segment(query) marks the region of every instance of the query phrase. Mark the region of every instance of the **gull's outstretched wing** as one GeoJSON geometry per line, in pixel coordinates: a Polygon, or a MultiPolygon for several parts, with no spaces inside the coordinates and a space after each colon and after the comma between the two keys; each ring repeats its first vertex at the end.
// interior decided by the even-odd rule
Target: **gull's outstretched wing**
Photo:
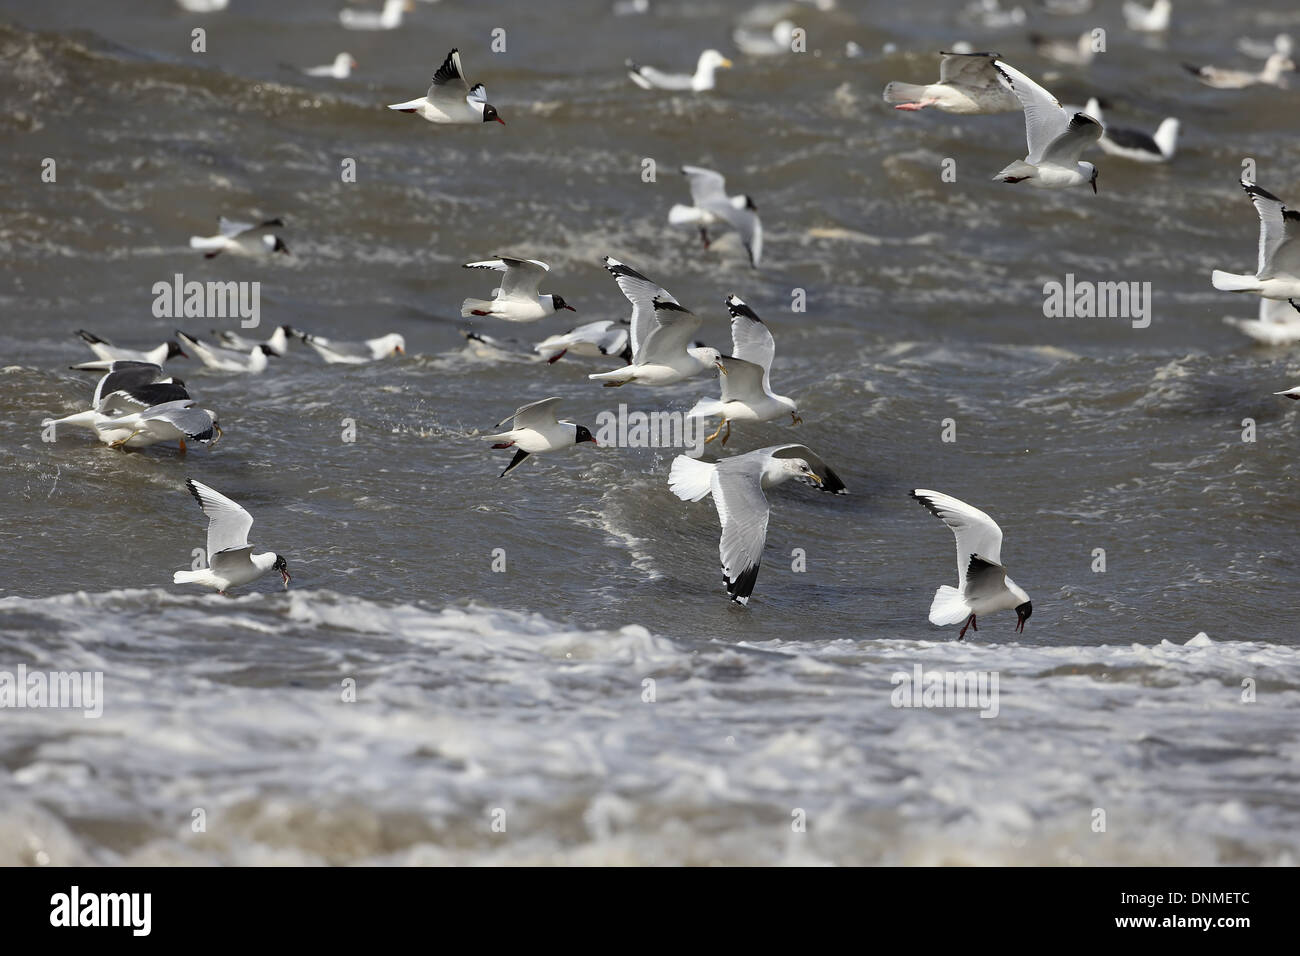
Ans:
{"type": "Polygon", "coordinates": [[[555,406],[561,401],[560,397],[548,397],[548,398],[522,406],[495,427],[500,427],[507,422],[513,421],[512,429],[547,427],[556,424],[555,406]]]}
{"type": "Polygon", "coordinates": [[[1004,84],[1020,100],[1025,116],[1028,155],[1026,161],[1033,165],[1039,164],[1052,143],[1065,132],[1069,124],[1069,118],[1057,99],[1049,92],[1024,74],[999,59],[994,64],[1004,84]]]}
{"type": "Polygon", "coordinates": [[[723,460],[716,465],[711,481],[712,496],[722,527],[719,550],[722,569],[728,593],[740,604],[747,603],[757,577],[765,541],[770,509],[761,486],[761,458],[750,454],[723,460]]]}
{"type": "Polygon", "coordinates": [[[960,500],[945,494],[924,489],[914,489],[911,495],[955,532],[959,586],[963,590],[967,583],[968,571],[972,564],[972,556],[978,556],[986,564],[1001,565],[1000,552],[1003,536],[1001,530],[994,520],[984,512],[960,500]]]}
{"type": "Polygon", "coordinates": [[[467,98],[471,91],[470,85],[464,76],[458,49],[453,48],[433,76],[432,82],[426,94],[428,100],[441,108],[461,104],[467,98]]]}
{"type": "Polygon", "coordinates": [[[632,305],[633,311],[630,319],[633,362],[637,360],[646,338],[657,323],[654,305],[655,299],[677,305],[675,298],[661,287],[624,263],[606,255],[603,259],[606,268],[615,279],[620,289],[632,305]]]}
{"type": "Polygon", "coordinates": [[[187,479],[186,485],[210,520],[207,537],[207,552],[209,565],[212,565],[214,557],[223,551],[238,550],[248,547],[248,533],[253,523],[253,517],[237,503],[207,486],[192,479],[187,479]]]}
{"type": "Polygon", "coordinates": [[[675,302],[656,300],[654,304],[657,324],[647,336],[634,362],[639,365],[667,362],[684,351],[690,345],[703,320],[675,302]]]}

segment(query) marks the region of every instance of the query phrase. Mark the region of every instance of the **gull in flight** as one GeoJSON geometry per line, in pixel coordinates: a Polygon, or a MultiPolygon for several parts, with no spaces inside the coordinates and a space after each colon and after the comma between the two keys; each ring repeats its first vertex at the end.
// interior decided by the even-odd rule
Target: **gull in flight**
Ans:
{"type": "Polygon", "coordinates": [[[883,99],[897,110],[917,111],[930,107],[949,113],[965,115],[999,113],[1021,110],[1021,104],[1018,98],[1003,85],[994,65],[1001,54],[989,52],[969,53],[941,52],[940,77],[938,83],[919,85],[893,81],[884,88],[883,99]]]}
{"type": "Polygon", "coordinates": [[[352,70],[358,67],[356,60],[347,52],[339,52],[331,64],[306,68],[302,71],[305,75],[341,79],[349,78],[352,70]]]}
{"type": "Polygon", "coordinates": [[[1214,288],[1223,291],[1254,293],[1268,299],[1286,300],[1299,312],[1300,307],[1295,301],[1300,295],[1300,213],[1286,207],[1279,198],[1257,186],[1242,179],[1241,185],[1256,207],[1260,220],[1257,271],[1255,275],[1241,275],[1214,270],[1211,277],[1214,288]]]}
{"type": "Polygon", "coordinates": [[[453,48],[436,72],[425,96],[402,103],[389,105],[389,109],[409,113],[415,113],[434,124],[475,124],[495,121],[505,125],[494,106],[488,104],[486,90],[483,84],[470,85],[464,74],[458,49],[453,48]]]}
{"type": "Polygon", "coordinates": [[[85,342],[97,357],[98,361],[82,363],[72,367],[77,370],[100,371],[108,370],[113,363],[119,361],[141,362],[160,366],[173,357],[190,358],[175,340],[169,340],[149,350],[138,350],[119,347],[86,330],[79,330],[75,333],[85,342]]]}
{"type": "Polygon", "coordinates": [[[1129,29],[1138,32],[1158,33],[1168,30],[1170,24],[1172,9],[1172,0],[1155,0],[1150,9],[1130,0],[1125,0],[1121,9],[1129,29]]]}
{"type": "Polygon", "coordinates": [[[275,552],[254,553],[246,538],[254,520],[252,516],[237,503],[206,485],[188,478],[185,485],[209,519],[206,554],[208,567],[199,570],[179,571],[173,573],[173,583],[190,583],[213,588],[223,595],[231,588],[252,582],[270,570],[279,571],[286,591],[291,579],[285,559],[275,552]]]}
{"type": "Polygon", "coordinates": [[[770,508],[765,491],[794,477],[810,483],[829,493],[847,494],[843,481],[815,454],[804,445],[791,444],[767,447],[710,464],[681,454],[674,459],[669,476],[669,489],[684,501],[698,501],[711,494],[722,528],[719,549],[726,590],[731,600],[741,605],[747,605],[755,583],[765,542],[770,508]]]}
{"type": "Polygon", "coordinates": [[[626,61],[629,76],[636,84],[644,89],[685,90],[700,92],[711,90],[715,87],[715,73],[718,68],[730,69],[733,63],[716,50],[708,49],[700,54],[694,74],[670,74],[649,66],[640,65],[630,59],[626,61]]]}
{"type": "Polygon", "coordinates": [[[605,387],[618,387],[631,382],[654,386],[674,384],[714,366],[725,373],[721,354],[715,349],[691,344],[703,320],[684,308],[665,290],[632,268],[613,258],[605,257],[606,267],[634,308],[630,321],[631,359],[625,367],[607,372],[588,375],[589,379],[603,382],[605,387]]]}
{"type": "Polygon", "coordinates": [[[237,255],[254,256],[270,255],[276,253],[291,254],[288,248],[275,231],[284,227],[284,223],[279,217],[256,224],[237,222],[221,217],[218,235],[209,237],[191,236],[189,242],[191,248],[205,250],[205,258],[213,258],[227,251],[237,255]]]}
{"type": "Polygon", "coordinates": [[[589,357],[617,355],[626,362],[631,363],[630,321],[623,320],[601,320],[581,325],[559,335],[553,335],[535,344],[533,350],[551,365],[567,354],[589,357]]]}
{"type": "Polygon", "coordinates": [[[246,352],[264,345],[274,356],[281,357],[286,354],[288,347],[288,338],[300,334],[290,325],[281,325],[276,328],[266,340],[260,341],[247,338],[233,331],[210,330],[213,336],[217,338],[223,347],[241,352],[246,352]]]}
{"type": "Polygon", "coordinates": [[[1269,56],[1262,70],[1258,74],[1248,71],[1225,69],[1212,66],[1200,66],[1184,63],[1184,68],[1198,78],[1202,83],[1217,89],[1240,89],[1255,85],[1271,85],[1286,89],[1289,84],[1284,74],[1296,70],[1296,65],[1289,54],[1276,52],[1269,56]]]}
{"type": "Polygon", "coordinates": [[[730,295],[725,300],[731,319],[733,347],[732,355],[725,358],[726,374],[720,375],[721,399],[701,399],[688,413],[688,417],[721,417],[722,421],[715,432],[704,441],[711,442],[726,428],[721,444],[728,442],[732,421],[768,421],[789,413],[793,424],[801,424],[795,400],[773,393],[770,383],[770,370],[775,352],[774,338],[764,322],[738,296],[730,295]]]}
{"type": "Polygon", "coordinates": [[[757,268],[760,262],[762,250],[762,227],[754,200],[747,195],[726,196],[725,179],[722,174],[701,167],[683,166],[681,171],[688,179],[692,202],[691,206],[676,204],[669,210],[668,221],[674,225],[689,225],[698,227],[705,250],[710,246],[709,227],[727,225],[735,229],[749,256],[752,267],[757,268]]]}
{"type": "Polygon", "coordinates": [[[359,343],[334,341],[323,337],[304,332],[297,332],[303,341],[310,346],[328,364],[363,364],[405,354],[405,340],[401,334],[391,333],[359,343]]]}
{"type": "Polygon", "coordinates": [[[1098,169],[1092,164],[1078,160],[1083,151],[1102,135],[1102,125],[1085,113],[1079,112],[1070,117],[1053,95],[1016,69],[999,60],[995,65],[1008,89],[1017,95],[1023,105],[1029,153],[1025,160],[1012,163],[992,178],[996,181],[1018,183],[1028,181],[1032,187],[1059,189],[1089,183],[1096,194],[1098,169]]]}
{"type": "Polygon", "coordinates": [[[268,356],[275,355],[266,344],[256,345],[246,353],[207,344],[195,337],[178,330],[176,333],[181,342],[185,344],[206,367],[220,371],[236,372],[258,374],[264,371],[268,364],[268,356]]]}
{"type": "Polygon", "coordinates": [[[381,12],[346,8],[339,12],[339,21],[344,28],[352,30],[363,31],[391,30],[399,28],[403,21],[403,14],[415,10],[411,0],[386,0],[381,12]]]}
{"type": "Polygon", "coordinates": [[[508,430],[483,436],[484,440],[494,442],[492,449],[516,448],[516,454],[499,477],[503,477],[519,465],[530,455],[566,449],[585,442],[598,443],[586,427],[556,418],[555,407],[562,400],[558,397],[550,397],[523,406],[494,426],[500,428],[508,422],[512,424],[508,430]]]}
{"type": "MultiPolygon", "coordinates": [[[[1247,336],[1264,345],[1277,346],[1289,344],[1300,341],[1300,316],[1288,302],[1260,297],[1258,318],[1250,319],[1224,316],[1224,322],[1235,327],[1247,336]]],[[[1279,393],[1286,394],[1290,397],[1298,397],[1289,393],[1279,393]]]]}
{"type": "Polygon", "coordinates": [[[1027,594],[1007,576],[1000,557],[1003,532],[988,514],[960,500],[941,493],[924,489],[914,489],[910,495],[947,525],[956,534],[958,587],[940,586],[936,592],[929,613],[930,623],[939,627],[964,621],[958,639],[963,639],[968,627],[978,631],[976,616],[1014,608],[1018,618],[1016,632],[1023,632],[1024,624],[1032,613],[1032,604],[1027,594]]]}
{"type": "Polygon", "coordinates": [[[462,267],[470,269],[485,269],[506,273],[492,300],[468,298],[463,301],[461,316],[490,316],[512,322],[533,322],[562,310],[577,311],[558,295],[538,294],[539,284],[551,268],[546,263],[536,260],[507,257],[497,257],[489,260],[467,263],[462,267]]]}
{"type": "MultiPolygon", "coordinates": [[[[1180,124],[1176,118],[1170,117],[1163,120],[1153,135],[1140,130],[1107,126],[1097,143],[1106,153],[1140,162],[1151,163],[1168,162],[1174,158],[1180,124]]],[[[1103,125],[1104,120],[1098,100],[1090,97],[1083,111],[1103,125]]]]}

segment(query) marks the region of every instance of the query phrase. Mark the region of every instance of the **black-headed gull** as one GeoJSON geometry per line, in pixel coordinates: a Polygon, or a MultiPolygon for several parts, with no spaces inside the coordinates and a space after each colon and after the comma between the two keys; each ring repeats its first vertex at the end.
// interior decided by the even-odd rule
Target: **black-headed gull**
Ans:
{"type": "Polygon", "coordinates": [[[129,361],[149,363],[160,366],[173,357],[189,358],[176,340],[169,340],[147,350],[132,349],[115,346],[110,342],[86,330],[78,330],[76,334],[85,342],[100,361],[83,363],[73,367],[80,370],[106,370],[114,361],[129,361]]]}
{"type": "Polygon", "coordinates": [[[773,336],[759,316],[737,296],[731,294],[725,300],[731,319],[733,347],[732,355],[724,357],[726,375],[720,374],[721,399],[701,399],[688,413],[688,417],[720,417],[722,421],[715,432],[704,441],[711,442],[726,428],[721,444],[728,442],[732,421],[769,421],[788,414],[795,425],[801,423],[795,400],[773,393],[770,383],[770,369],[776,352],[773,336]]]}
{"type": "Polygon", "coordinates": [[[776,56],[793,52],[793,38],[797,25],[789,19],[783,19],[778,21],[769,28],[746,25],[739,26],[733,31],[732,38],[737,48],[743,53],[750,56],[776,56]]]}
{"type": "Polygon", "coordinates": [[[463,268],[491,270],[504,273],[494,298],[490,300],[468,298],[463,301],[461,316],[489,316],[513,322],[529,322],[538,320],[562,310],[577,311],[558,295],[539,294],[539,285],[551,268],[546,263],[536,260],[499,256],[492,259],[464,264],[463,268]]]}
{"type": "Polygon", "coordinates": [[[415,10],[411,0],[385,0],[381,11],[345,8],[339,12],[339,21],[344,28],[359,31],[393,30],[399,28],[403,21],[403,14],[415,10]]]}
{"type": "Polygon", "coordinates": [[[575,327],[562,334],[553,335],[535,344],[533,350],[552,365],[567,354],[577,355],[586,357],[619,356],[626,362],[631,362],[630,325],[629,320],[600,320],[575,327]]]}
{"type": "Polygon", "coordinates": [[[1291,35],[1286,33],[1281,33],[1276,35],[1272,41],[1260,41],[1250,38],[1239,38],[1236,43],[1237,49],[1244,54],[1257,59],[1266,60],[1275,53],[1280,53],[1289,58],[1293,53],[1293,41],[1291,35]]]}
{"type": "Polygon", "coordinates": [[[847,494],[843,481],[807,446],[792,444],[767,447],[712,463],[680,455],[674,459],[669,476],[669,490],[685,501],[698,501],[711,494],[721,522],[719,549],[726,590],[732,601],[747,605],[757,577],[765,541],[770,508],[765,491],[792,478],[814,484],[825,492],[847,494]]]}
{"type": "Polygon", "coordinates": [[[493,441],[492,449],[516,448],[516,454],[499,477],[503,476],[518,466],[531,454],[538,454],[568,449],[585,442],[597,443],[587,427],[564,420],[557,420],[555,409],[561,398],[549,397],[520,407],[511,415],[496,424],[499,429],[508,422],[512,424],[508,430],[482,436],[483,440],[493,441]]]}
{"type": "Polygon", "coordinates": [[[1269,56],[1262,70],[1258,73],[1183,63],[1184,68],[1206,85],[1218,89],[1240,89],[1256,85],[1270,85],[1285,89],[1289,86],[1285,74],[1295,71],[1296,65],[1290,55],[1278,52],[1269,56]]]}
{"type": "Polygon", "coordinates": [[[640,87],[648,90],[653,89],[702,92],[715,88],[715,75],[718,68],[730,69],[733,62],[714,49],[707,49],[700,54],[694,74],[675,74],[667,73],[650,66],[641,65],[630,59],[625,62],[629,77],[640,87]]]}
{"type": "Polygon", "coordinates": [[[184,11],[194,13],[206,13],[219,12],[226,9],[229,4],[229,0],[176,0],[178,6],[184,11]]]}
{"type": "Polygon", "coordinates": [[[1140,130],[1106,125],[1098,100],[1090,97],[1083,111],[1104,125],[1104,131],[1098,142],[1103,151],[1111,155],[1147,163],[1159,163],[1171,161],[1175,155],[1180,124],[1178,119],[1170,117],[1164,119],[1153,135],[1140,130]]]}
{"type": "Polygon", "coordinates": [[[176,331],[178,337],[206,367],[220,371],[259,374],[265,370],[268,364],[268,356],[275,355],[267,345],[258,345],[252,348],[246,353],[209,344],[180,330],[176,331]]]}
{"type": "Polygon", "coordinates": [[[1172,5],[1171,0],[1155,0],[1150,9],[1130,0],[1124,0],[1122,11],[1129,29],[1138,32],[1158,33],[1168,30],[1171,21],[1172,5]]]}
{"type": "Polygon", "coordinates": [[[1020,99],[1024,112],[1028,153],[1025,160],[1013,163],[994,176],[993,180],[1009,183],[1027,182],[1033,187],[1058,189],[1087,184],[1097,191],[1097,169],[1092,163],[1079,161],[1080,153],[1100,137],[1103,126],[1085,113],[1077,112],[1071,118],[1053,95],[1019,71],[1000,60],[994,64],[1008,88],[1020,99]]]}
{"type": "Polygon", "coordinates": [[[311,346],[316,353],[329,364],[363,364],[405,354],[405,339],[400,333],[391,333],[361,342],[340,342],[304,332],[298,334],[307,345],[311,346]]]}
{"type": "Polygon", "coordinates": [[[654,324],[640,344],[634,346],[633,360],[627,366],[607,372],[590,374],[589,379],[603,382],[605,387],[617,387],[630,383],[657,386],[675,384],[713,367],[726,371],[721,353],[710,347],[691,345],[703,320],[671,299],[653,299],[654,324]]]}
{"type": "Polygon", "coordinates": [[[942,586],[936,591],[929,613],[930,623],[941,626],[964,622],[958,638],[963,639],[968,626],[977,630],[977,615],[1014,609],[1017,615],[1016,632],[1023,632],[1025,623],[1032,614],[1032,604],[1027,593],[1007,577],[1000,555],[1003,536],[1001,529],[986,513],[954,497],[925,489],[914,489],[910,495],[947,525],[955,534],[957,553],[958,587],[942,586]]]}
{"type": "Polygon", "coordinates": [[[1261,222],[1256,275],[1241,275],[1214,270],[1211,277],[1214,288],[1223,291],[1252,293],[1270,299],[1287,300],[1300,312],[1295,300],[1300,298],[1300,213],[1287,208],[1279,198],[1254,184],[1242,180],[1241,184],[1257,210],[1261,222]]]}
{"type": "MultiPolygon", "coordinates": [[[[1245,335],[1264,345],[1277,346],[1300,342],[1300,314],[1286,301],[1261,298],[1257,318],[1251,319],[1224,316],[1224,322],[1235,327],[1245,335]]],[[[1288,397],[1294,397],[1288,393],[1288,397]]]]}
{"type": "Polygon", "coordinates": [[[266,340],[260,341],[248,338],[238,333],[227,330],[211,330],[212,334],[219,340],[222,346],[229,349],[246,353],[260,346],[264,346],[277,356],[284,356],[288,348],[288,341],[291,336],[297,336],[298,332],[291,325],[279,325],[266,340]]]}
{"type": "Polygon", "coordinates": [[[883,99],[897,110],[916,111],[931,107],[944,112],[962,115],[989,114],[1021,110],[1021,104],[1018,98],[1004,86],[993,64],[1001,54],[990,52],[963,53],[941,52],[940,77],[937,83],[922,85],[893,81],[884,88],[883,99]]]}
{"type": "Polygon", "coordinates": [[[350,77],[352,70],[358,67],[356,60],[347,52],[339,52],[331,64],[306,68],[302,71],[305,75],[340,79],[346,79],[350,77]]]}
{"type": "Polygon", "coordinates": [[[221,217],[218,235],[209,237],[192,236],[189,241],[190,247],[204,251],[206,258],[214,258],[223,252],[254,257],[279,253],[289,255],[290,250],[277,233],[285,224],[279,217],[256,224],[234,221],[221,217]]]}
{"type": "Polygon", "coordinates": [[[676,204],[669,210],[668,221],[674,225],[687,225],[697,227],[706,250],[710,245],[708,228],[726,224],[735,229],[749,256],[751,266],[757,268],[761,260],[763,237],[761,221],[757,213],[757,207],[752,198],[743,194],[729,197],[726,193],[724,176],[716,171],[694,166],[683,166],[681,171],[687,177],[692,199],[692,205],[676,204]]]}
{"type": "Polygon", "coordinates": [[[487,103],[485,87],[481,83],[471,86],[464,74],[458,49],[453,48],[435,74],[428,90],[424,96],[403,103],[388,105],[389,109],[418,115],[434,124],[479,124],[494,121],[506,125],[494,106],[487,103]]]}
{"type": "Polygon", "coordinates": [[[172,581],[177,584],[191,583],[213,588],[222,594],[235,587],[252,582],[270,570],[279,571],[286,591],[291,579],[285,559],[275,552],[254,553],[248,542],[248,533],[253,523],[253,517],[240,505],[206,485],[188,478],[185,485],[209,519],[206,545],[207,567],[199,570],[176,571],[172,581]]]}
{"type": "Polygon", "coordinates": [[[1045,59],[1061,64],[1075,66],[1087,66],[1092,62],[1096,55],[1092,33],[1086,31],[1074,40],[1065,40],[1048,37],[1038,34],[1030,34],[1029,38],[1036,54],[1045,59]]]}

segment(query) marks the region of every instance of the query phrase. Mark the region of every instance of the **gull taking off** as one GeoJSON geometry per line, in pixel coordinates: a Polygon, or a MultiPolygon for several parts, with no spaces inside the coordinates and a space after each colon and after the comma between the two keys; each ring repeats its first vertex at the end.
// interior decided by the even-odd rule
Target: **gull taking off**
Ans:
{"type": "Polygon", "coordinates": [[[216,236],[208,237],[192,236],[189,241],[190,248],[205,250],[205,258],[213,258],[224,252],[253,257],[277,253],[290,254],[288,247],[279,237],[276,230],[284,227],[284,222],[278,218],[267,220],[257,225],[229,220],[222,216],[219,220],[219,231],[216,236]]]}
{"type": "Polygon", "coordinates": [[[731,356],[725,358],[726,374],[720,375],[721,399],[701,399],[688,413],[688,417],[722,417],[718,429],[704,441],[711,442],[726,428],[721,444],[728,442],[732,421],[768,421],[789,413],[793,424],[801,424],[795,400],[773,393],[770,383],[770,370],[775,351],[773,336],[761,319],[738,296],[732,295],[725,299],[731,318],[733,348],[731,356]]]}
{"type": "Polygon", "coordinates": [[[453,48],[436,72],[425,96],[405,102],[387,106],[392,110],[417,114],[434,124],[477,124],[495,121],[505,126],[495,107],[487,103],[485,87],[481,84],[470,85],[464,74],[458,49],[453,48]]]}
{"type": "Polygon", "coordinates": [[[683,166],[681,172],[687,176],[692,200],[692,205],[675,204],[668,213],[669,224],[697,226],[705,249],[712,244],[707,231],[712,226],[727,225],[735,229],[748,254],[752,267],[758,268],[762,252],[762,227],[754,201],[747,195],[726,196],[725,179],[722,174],[701,167],[683,166]]]}
{"type": "Polygon", "coordinates": [[[1078,160],[1083,151],[1101,136],[1102,125],[1083,112],[1069,116],[1053,95],[1016,69],[998,60],[995,65],[1008,89],[1015,93],[1023,106],[1029,152],[1025,160],[1013,163],[994,176],[993,180],[1011,183],[1029,182],[1033,187],[1059,189],[1089,183],[1096,194],[1098,171],[1093,164],[1078,160]]]}
{"type": "Polygon", "coordinates": [[[687,90],[698,92],[712,90],[715,85],[715,75],[718,68],[730,69],[733,63],[716,50],[708,49],[700,54],[694,74],[670,74],[649,66],[640,65],[630,59],[626,61],[629,76],[636,84],[644,89],[687,90]]]}
{"type": "Polygon", "coordinates": [[[538,293],[540,283],[550,268],[546,263],[536,260],[507,257],[498,257],[493,259],[463,264],[463,268],[492,270],[505,273],[493,300],[470,298],[463,300],[461,316],[490,316],[512,322],[529,322],[538,320],[564,309],[577,312],[561,296],[538,293]]]}
{"type": "Polygon", "coordinates": [[[1003,535],[998,525],[984,512],[960,500],[935,491],[915,488],[910,495],[947,525],[956,534],[958,587],[942,586],[936,591],[929,613],[930,623],[939,627],[964,621],[958,640],[963,639],[968,627],[978,631],[976,616],[1000,610],[1015,609],[1018,619],[1015,631],[1023,632],[1024,624],[1032,613],[1032,604],[1027,594],[1006,575],[1006,569],[1001,565],[1000,552],[1003,535]]]}
{"type": "Polygon", "coordinates": [[[482,436],[484,440],[492,441],[494,449],[516,448],[516,454],[499,477],[503,477],[519,465],[530,455],[566,449],[585,442],[597,443],[588,428],[571,422],[556,419],[555,407],[562,400],[558,397],[550,397],[521,407],[497,424],[497,429],[511,421],[511,428],[503,432],[482,436]]]}
{"type": "Polygon", "coordinates": [[[630,383],[659,386],[678,383],[713,366],[726,374],[721,354],[714,348],[690,345],[703,320],[669,298],[653,300],[655,323],[639,346],[635,346],[632,362],[626,367],[603,373],[589,374],[589,379],[603,382],[605,387],[618,387],[630,383]]]}
{"type": "Polygon", "coordinates": [[[178,571],[173,574],[174,584],[191,583],[213,588],[225,595],[230,588],[251,582],[272,569],[279,571],[286,591],[291,579],[285,559],[274,552],[254,553],[246,538],[254,520],[252,516],[237,503],[204,484],[187,478],[186,486],[209,519],[206,553],[208,567],[198,570],[178,571]]]}
{"type": "Polygon", "coordinates": [[[685,501],[698,501],[711,493],[722,527],[719,550],[726,591],[733,602],[747,605],[758,574],[770,511],[765,491],[792,478],[798,478],[830,493],[847,494],[844,483],[806,446],[792,444],[764,448],[709,464],[681,454],[674,459],[669,476],[669,490],[685,501]]]}
{"type": "Polygon", "coordinates": [[[1019,99],[1003,85],[994,65],[1000,54],[991,52],[969,53],[941,52],[940,77],[938,83],[919,85],[893,81],[884,88],[883,99],[897,110],[917,111],[930,107],[949,113],[966,115],[1008,112],[1022,109],[1019,99]]]}
{"type": "MultiPolygon", "coordinates": [[[[1110,126],[1106,126],[1098,144],[1105,153],[1140,162],[1151,163],[1168,162],[1174,158],[1180,123],[1176,118],[1169,117],[1163,120],[1153,136],[1140,130],[1110,126]]],[[[1090,98],[1083,111],[1104,125],[1104,120],[1098,99],[1090,98]]]]}
{"type": "Polygon", "coordinates": [[[1300,295],[1300,228],[1300,213],[1289,209],[1274,195],[1253,184],[1242,180],[1241,185],[1256,207],[1260,220],[1257,273],[1253,275],[1240,275],[1214,270],[1211,277],[1213,286],[1220,291],[1249,292],[1269,299],[1286,300],[1300,312],[1300,307],[1295,301],[1300,295]]]}

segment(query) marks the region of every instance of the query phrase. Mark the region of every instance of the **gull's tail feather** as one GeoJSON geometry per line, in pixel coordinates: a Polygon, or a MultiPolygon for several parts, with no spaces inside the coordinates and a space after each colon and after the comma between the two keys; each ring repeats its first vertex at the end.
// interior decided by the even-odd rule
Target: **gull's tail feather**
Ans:
{"type": "Polygon", "coordinates": [[[102,417],[100,413],[92,410],[73,414],[62,418],[54,419],[46,419],[41,422],[41,427],[55,426],[55,435],[59,426],[76,426],[94,430],[102,417]]]}
{"type": "Polygon", "coordinates": [[[1180,123],[1176,118],[1169,117],[1163,120],[1153,137],[1163,156],[1167,159],[1172,159],[1175,153],[1180,123]]]}
{"type": "Polygon", "coordinates": [[[1219,270],[1214,270],[1211,277],[1214,288],[1221,291],[1244,292],[1261,290],[1262,284],[1256,276],[1232,274],[1219,270]]]}
{"type": "Polygon", "coordinates": [[[478,315],[484,315],[490,313],[494,304],[492,300],[486,300],[474,298],[466,298],[462,304],[461,313],[462,317],[468,317],[478,315]]]}
{"type": "Polygon", "coordinates": [[[644,89],[653,89],[653,84],[640,72],[645,68],[629,58],[625,63],[629,77],[639,86],[644,89]]]}
{"type": "Polygon", "coordinates": [[[945,585],[938,588],[933,599],[929,614],[929,622],[938,626],[961,623],[970,616],[971,611],[960,591],[953,587],[945,585]]]}
{"type": "Polygon", "coordinates": [[[225,246],[225,237],[209,237],[191,236],[189,240],[189,244],[191,248],[204,250],[221,249],[225,246]]]}
{"type": "Polygon", "coordinates": [[[588,379],[606,382],[608,384],[622,384],[632,380],[628,368],[623,368],[601,373],[592,373],[588,375],[588,379]]]}
{"type": "Polygon", "coordinates": [[[883,92],[883,100],[887,103],[895,104],[916,102],[924,98],[925,87],[918,85],[894,81],[887,84],[883,92]]]}
{"type": "Polygon", "coordinates": [[[668,216],[668,222],[673,225],[693,225],[698,223],[701,217],[700,211],[694,207],[675,203],[670,209],[668,216]]]}
{"type": "Polygon", "coordinates": [[[423,99],[416,99],[402,103],[386,105],[388,109],[410,113],[416,112],[423,99]]]}
{"type": "Polygon", "coordinates": [[[186,570],[173,572],[173,583],[179,584],[200,582],[206,579],[208,572],[205,568],[204,570],[186,570]]]}
{"type": "Polygon", "coordinates": [[[700,399],[687,413],[687,418],[697,417],[704,418],[717,416],[721,416],[725,408],[725,404],[720,399],[700,399]]]}
{"type": "Polygon", "coordinates": [[[669,489],[682,500],[695,501],[700,500],[711,492],[715,465],[690,458],[684,455],[679,455],[674,460],[670,470],[669,481],[669,489]]]}

